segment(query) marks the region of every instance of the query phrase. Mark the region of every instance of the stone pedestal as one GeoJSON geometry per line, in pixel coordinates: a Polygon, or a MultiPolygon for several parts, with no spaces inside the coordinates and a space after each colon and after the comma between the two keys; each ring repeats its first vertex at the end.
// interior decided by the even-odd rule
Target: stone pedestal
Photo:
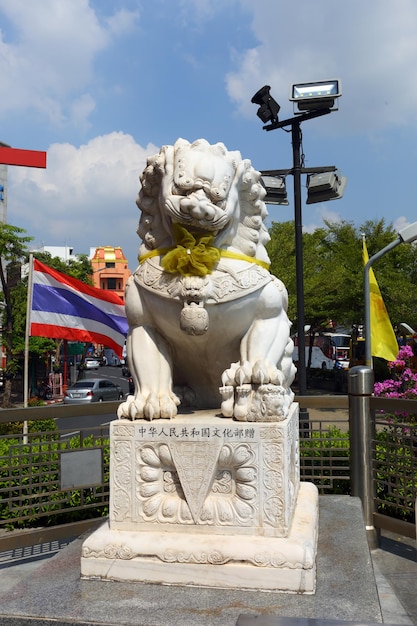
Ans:
{"type": "Polygon", "coordinates": [[[84,542],[81,561],[82,578],[93,578],[229,588],[243,588],[305,593],[315,593],[315,568],[318,522],[318,493],[313,484],[299,482],[298,405],[294,404],[287,418],[279,422],[239,422],[217,416],[215,412],[201,411],[168,421],[119,420],[111,423],[110,520],[84,542]]]}

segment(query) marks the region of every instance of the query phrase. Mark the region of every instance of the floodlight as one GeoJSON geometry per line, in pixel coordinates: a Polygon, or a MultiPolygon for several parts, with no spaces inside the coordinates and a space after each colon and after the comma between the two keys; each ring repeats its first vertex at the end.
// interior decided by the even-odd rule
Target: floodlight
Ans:
{"type": "Polygon", "coordinates": [[[417,222],[411,223],[413,224],[408,225],[400,230],[399,230],[398,234],[402,241],[402,242],[406,243],[410,243],[416,240],[417,238],[417,222]]]}
{"type": "Polygon", "coordinates": [[[347,183],[347,178],[342,176],[339,170],[329,172],[324,172],[308,176],[307,183],[308,192],[306,204],[309,204],[321,202],[338,199],[342,197],[347,183]]]}
{"type": "Polygon", "coordinates": [[[265,123],[270,121],[274,122],[278,120],[278,113],[280,109],[280,105],[270,95],[270,86],[267,85],[263,87],[252,97],[251,102],[260,106],[257,112],[258,117],[265,123]]]}
{"type": "Polygon", "coordinates": [[[331,80],[307,83],[292,84],[290,90],[290,101],[296,103],[300,112],[321,109],[326,109],[335,110],[334,104],[336,99],[342,95],[341,82],[338,78],[331,80]]]}
{"type": "Polygon", "coordinates": [[[267,193],[263,201],[268,204],[281,205],[289,205],[286,188],[285,179],[283,176],[265,176],[267,175],[261,177],[260,181],[267,193]]]}

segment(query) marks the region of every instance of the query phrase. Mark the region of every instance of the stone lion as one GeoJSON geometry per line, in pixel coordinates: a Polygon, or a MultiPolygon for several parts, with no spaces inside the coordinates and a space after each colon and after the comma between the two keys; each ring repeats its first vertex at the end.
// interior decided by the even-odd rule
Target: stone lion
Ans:
{"type": "Polygon", "coordinates": [[[174,418],[180,405],[201,408],[220,408],[223,416],[243,421],[271,421],[285,419],[294,397],[290,387],[296,373],[292,358],[293,348],[287,311],[287,294],[284,284],[268,272],[269,260],[265,247],[270,238],[264,223],[267,212],[263,201],[265,191],[260,182],[260,173],[236,151],[228,151],[222,143],[211,145],[202,138],[194,143],[179,138],[173,146],[163,146],[159,153],[149,158],[141,178],[141,188],[137,201],[141,214],[137,233],[142,241],[139,251],[139,265],[126,287],[126,312],[130,328],[127,340],[127,359],[135,385],[135,393],[119,406],[117,417],[135,419],[174,418]]]}

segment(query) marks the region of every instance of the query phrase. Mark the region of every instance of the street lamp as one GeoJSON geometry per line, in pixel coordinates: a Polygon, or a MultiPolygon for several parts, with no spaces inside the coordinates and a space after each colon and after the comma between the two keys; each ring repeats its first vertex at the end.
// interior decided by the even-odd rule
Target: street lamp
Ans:
{"type": "Polygon", "coordinates": [[[341,82],[339,79],[332,79],[332,80],[313,82],[315,83],[300,83],[291,85],[290,94],[290,101],[294,102],[297,106],[299,111],[324,109],[337,110],[335,103],[342,93],[341,82]]]}
{"type": "Polygon", "coordinates": [[[281,205],[287,205],[289,204],[288,200],[285,179],[285,176],[275,175],[263,175],[260,180],[266,191],[265,201],[270,204],[281,205]]]}
{"type": "Polygon", "coordinates": [[[336,167],[332,166],[313,168],[305,168],[301,161],[301,123],[305,121],[331,113],[334,108],[335,101],[341,96],[341,83],[339,79],[309,83],[299,83],[291,85],[290,99],[299,110],[294,117],[279,122],[278,114],[281,106],[270,96],[270,85],[263,86],[251,99],[252,103],[259,105],[257,114],[264,123],[270,122],[262,128],[267,131],[280,128],[291,127],[293,158],[293,167],[288,170],[270,170],[261,172],[263,183],[267,192],[264,202],[272,204],[286,204],[278,199],[282,199],[282,193],[277,197],[276,189],[279,184],[271,185],[271,178],[276,179],[291,174],[293,178],[294,192],[294,209],[296,264],[297,329],[298,341],[298,382],[300,395],[306,395],[307,386],[306,375],[305,343],[304,288],[303,253],[302,228],[301,174],[311,175],[310,182],[312,189],[310,193],[310,202],[320,202],[326,199],[336,199],[342,195],[347,181],[340,174],[336,167]],[[317,195],[314,196],[313,188],[318,181],[314,177],[323,173],[330,174],[327,181],[322,181],[317,189],[317,195]]]}
{"type": "Polygon", "coordinates": [[[347,182],[347,178],[342,176],[339,170],[334,169],[333,171],[312,174],[307,176],[307,197],[306,204],[309,204],[342,198],[347,182]]]}
{"type": "Polygon", "coordinates": [[[400,244],[403,243],[411,243],[417,239],[417,222],[415,222],[399,230],[397,239],[396,239],[374,255],[369,259],[364,268],[364,297],[365,319],[365,365],[372,368],[371,324],[370,295],[370,284],[369,275],[372,264],[377,260],[400,244]]]}

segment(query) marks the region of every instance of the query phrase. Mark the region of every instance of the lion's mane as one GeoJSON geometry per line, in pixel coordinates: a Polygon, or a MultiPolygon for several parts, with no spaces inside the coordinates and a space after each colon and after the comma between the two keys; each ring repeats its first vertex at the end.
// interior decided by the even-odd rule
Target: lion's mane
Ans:
{"type": "Polygon", "coordinates": [[[184,195],[186,187],[201,186],[210,196],[212,202],[230,213],[230,218],[224,228],[216,234],[215,245],[220,248],[230,248],[249,256],[268,262],[268,257],[264,246],[270,238],[264,223],[267,212],[264,201],[265,190],[260,181],[260,173],[253,168],[250,161],[242,158],[238,151],[229,152],[222,142],[211,146],[204,138],[191,143],[179,138],[174,146],[163,146],[159,153],[148,158],[147,165],[140,178],[141,188],[137,201],[141,214],[137,232],[142,241],[140,254],[173,244],[171,222],[166,213],[164,193],[184,195]],[[194,152],[199,159],[206,154],[207,161],[226,160],[232,173],[229,179],[216,180],[216,172],[212,172],[212,179],[208,178],[200,179],[197,172],[184,181],[184,186],[180,191],[176,186],[175,171],[181,168],[181,162],[184,152],[191,162],[194,152]]]}

